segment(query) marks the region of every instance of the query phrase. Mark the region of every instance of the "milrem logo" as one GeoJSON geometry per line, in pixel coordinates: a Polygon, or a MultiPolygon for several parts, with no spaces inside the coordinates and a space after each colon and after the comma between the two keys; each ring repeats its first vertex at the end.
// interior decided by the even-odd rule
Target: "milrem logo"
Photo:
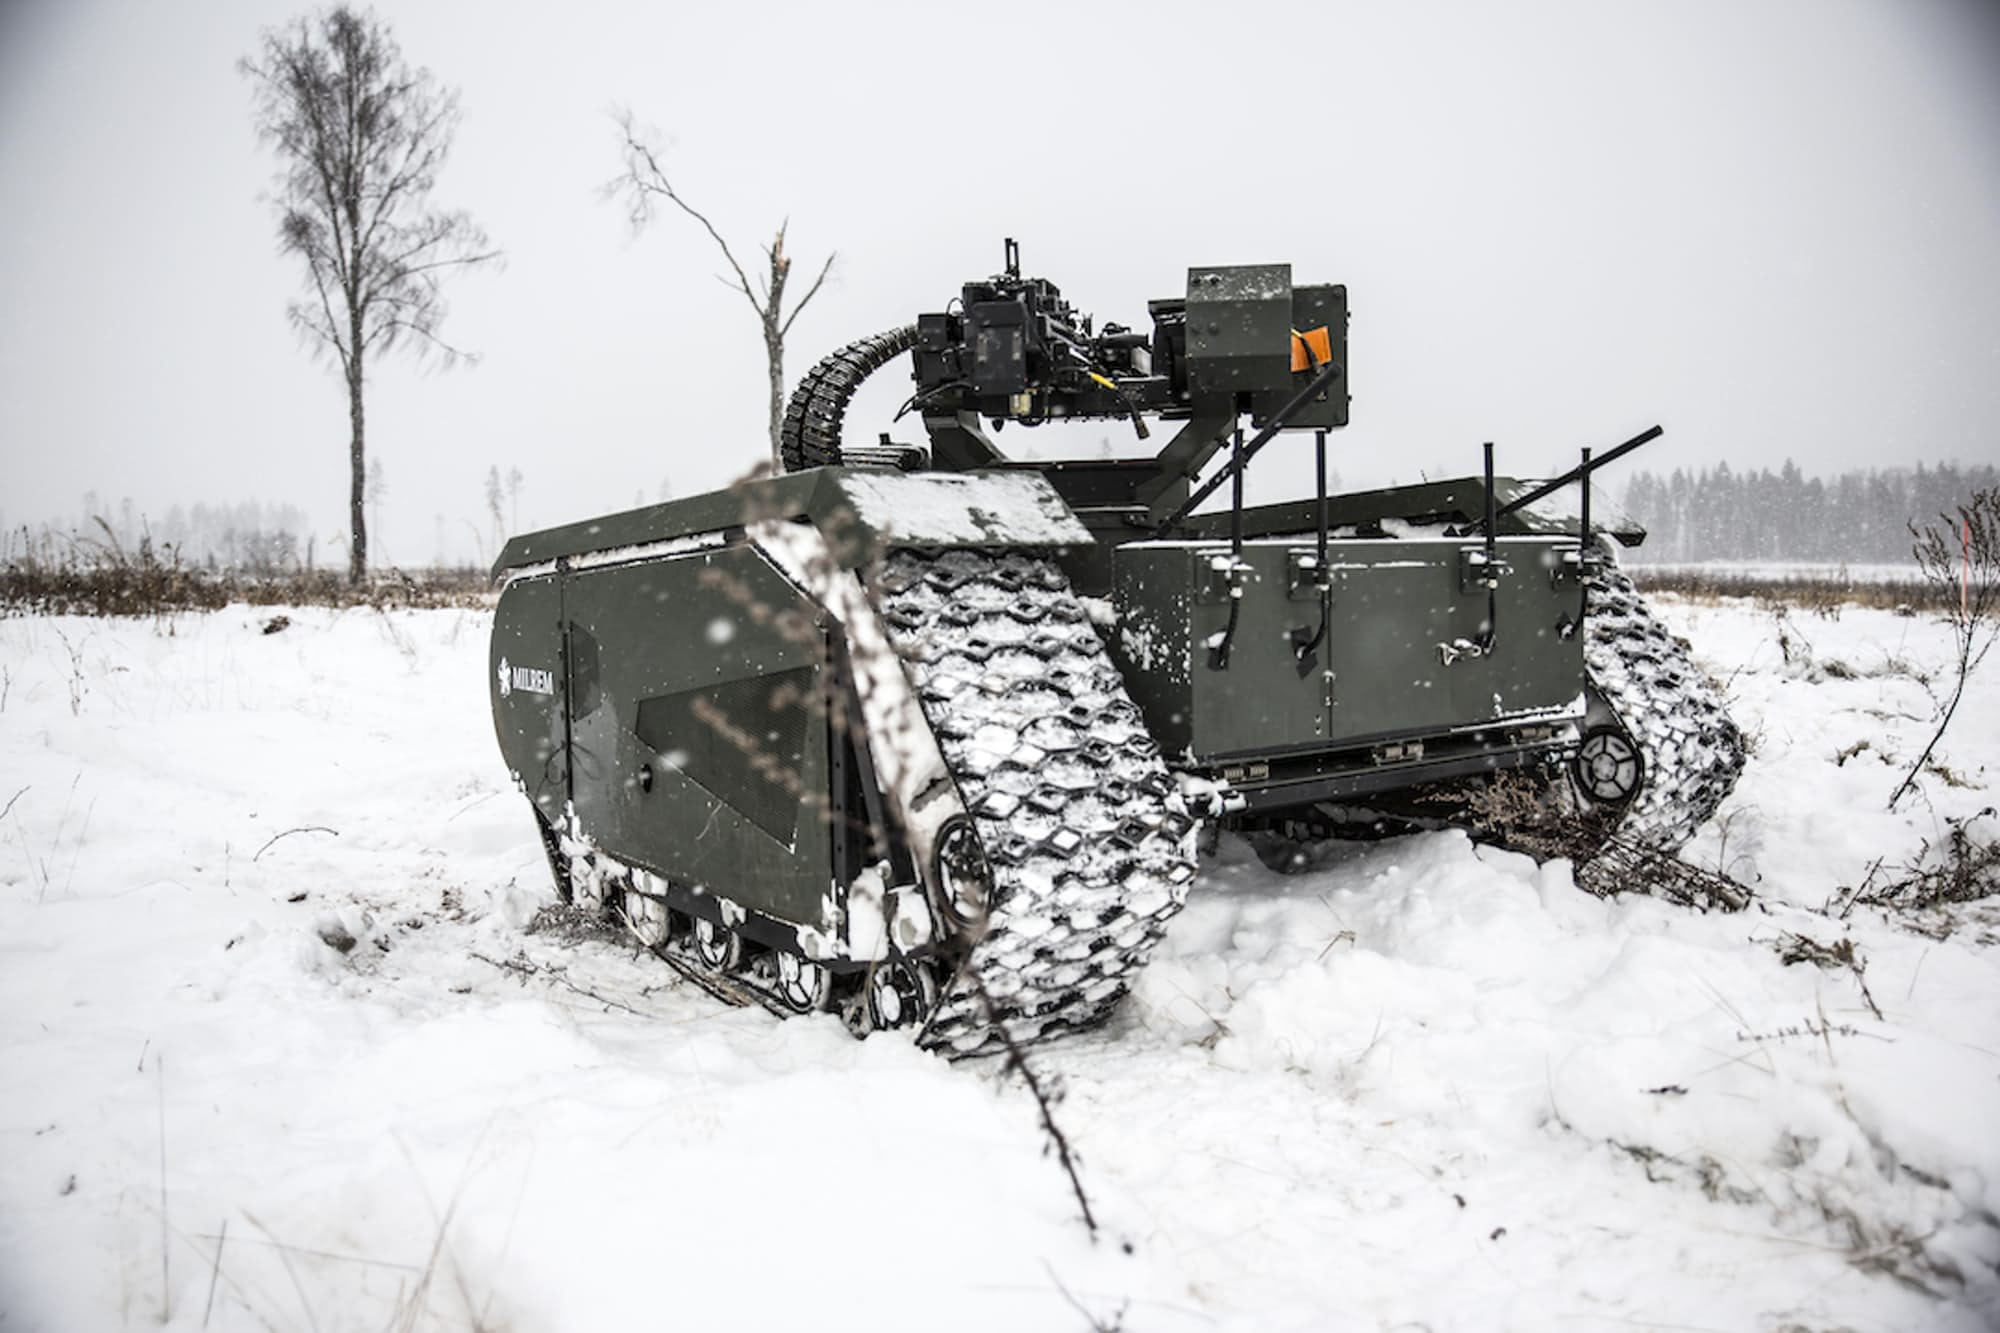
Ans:
{"type": "Polygon", "coordinates": [[[550,669],[519,666],[511,666],[504,657],[497,670],[499,692],[503,698],[508,697],[513,690],[549,695],[554,693],[553,673],[550,669]]]}

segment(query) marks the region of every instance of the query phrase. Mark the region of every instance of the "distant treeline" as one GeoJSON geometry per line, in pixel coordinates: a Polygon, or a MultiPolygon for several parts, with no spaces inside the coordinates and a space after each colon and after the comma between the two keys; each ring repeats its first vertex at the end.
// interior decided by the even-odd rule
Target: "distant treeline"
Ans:
{"type": "Polygon", "coordinates": [[[1628,514],[1648,529],[1649,538],[1637,556],[1646,561],[1759,560],[1889,564],[1911,560],[1910,522],[1923,526],[1969,502],[1974,491],[2000,486],[2000,471],[1988,463],[1966,467],[1948,464],[1845,473],[1830,480],[1806,477],[1790,459],[1777,471],[1736,472],[1726,464],[1693,474],[1679,468],[1667,476],[1642,471],[1628,480],[1620,501],[1628,514]]]}
{"type": "Polygon", "coordinates": [[[154,561],[210,570],[227,570],[262,576],[300,572],[314,567],[316,554],[306,515],[294,505],[255,502],[175,505],[161,518],[140,514],[128,497],[114,509],[101,503],[94,491],[85,496],[82,517],[67,528],[10,529],[0,544],[0,555],[9,560],[33,559],[63,563],[62,551],[87,556],[94,552],[116,561],[154,561]]]}

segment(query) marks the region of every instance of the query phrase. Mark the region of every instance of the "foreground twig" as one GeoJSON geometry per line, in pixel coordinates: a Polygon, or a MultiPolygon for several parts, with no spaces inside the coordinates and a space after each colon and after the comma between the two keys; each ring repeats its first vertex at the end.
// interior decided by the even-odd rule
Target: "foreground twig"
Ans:
{"type": "MultiPolygon", "coordinates": [[[[275,1251],[312,1259],[418,1274],[421,1270],[417,1265],[291,1244],[278,1240],[266,1230],[264,1239],[239,1237],[239,1245],[260,1245],[275,1251]]],[[[221,1241],[226,1235],[227,1225],[226,1220],[217,1234],[195,1233],[192,1239],[221,1241]]],[[[231,1277],[232,1286],[241,1290],[240,1285],[231,1277]]]]}
{"type": "Polygon", "coordinates": [[[473,950],[469,956],[499,970],[513,974],[525,981],[528,977],[547,979],[580,996],[642,1018],[657,1017],[612,998],[604,996],[570,981],[562,967],[539,965],[520,953],[507,960],[496,960],[473,950]]]}
{"type": "Polygon", "coordinates": [[[1067,1287],[1046,1259],[1043,1266],[1050,1279],[1068,1304],[1086,1319],[1091,1333],[1123,1333],[1125,1313],[1129,1307],[1129,1301],[1122,1304],[1116,1313],[1111,1316],[1109,1322],[1101,1319],[1078,1299],[1067,1287]]]}
{"type": "Polygon", "coordinates": [[[171,1322],[171,1288],[169,1278],[169,1237],[170,1227],[168,1207],[167,1154],[165,1123],[164,1052],[154,1056],[157,1082],[158,1121],[162,1271],[162,1322],[171,1322]]]}
{"type": "Polygon", "coordinates": [[[306,1315],[309,1325],[315,1333],[319,1333],[314,1307],[291,1260],[292,1249],[279,1241],[273,1232],[254,1215],[245,1210],[245,1216],[272,1244],[306,1315]]]}
{"type": "Polygon", "coordinates": [[[968,974],[994,1032],[998,1034],[1006,1050],[1009,1070],[1019,1073],[1037,1104],[1043,1130],[1056,1150],[1060,1163],[1068,1177],[1090,1236],[1095,1241],[1098,1229],[1067,1138],[1055,1121],[1051,1098],[1027,1062],[1020,1046],[1000,1019],[995,1006],[982,980],[975,974],[968,974]]]}
{"type": "Polygon", "coordinates": [[[273,845],[284,838],[295,834],[313,832],[323,833],[333,836],[339,836],[338,831],[324,826],[300,826],[284,830],[270,838],[253,856],[253,864],[273,845]]]}
{"type": "Polygon", "coordinates": [[[217,1239],[210,1283],[204,1308],[202,1327],[207,1328],[211,1316],[216,1287],[219,1279],[222,1254],[227,1235],[228,1220],[226,1216],[222,1221],[217,1239]]]}

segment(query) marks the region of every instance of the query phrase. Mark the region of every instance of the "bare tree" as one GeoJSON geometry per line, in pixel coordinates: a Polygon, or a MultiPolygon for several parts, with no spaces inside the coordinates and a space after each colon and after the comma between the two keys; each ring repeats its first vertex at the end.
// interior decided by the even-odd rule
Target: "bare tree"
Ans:
{"type": "Polygon", "coordinates": [[[1979,666],[2000,634],[2000,487],[1977,490],[1969,503],[1924,529],[1908,525],[1914,541],[1912,553],[1926,582],[1943,593],[1957,592],[1958,614],[1950,618],[1954,631],[1953,684],[1950,696],[1939,704],[1934,732],[1926,747],[1893,792],[1888,805],[1891,810],[1912,789],[1946,731],[1964,695],[1969,675],[1979,666]]]}
{"type": "Polygon", "coordinates": [[[722,280],[745,296],[758,316],[766,349],[768,380],[768,428],[772,465],[782,471],[781,434],[785,407],[784,342],[794,320],[819,291],[836,259],[830,252],[811,285],[787,313],[783,304],[792,261],[785,251],[788,220],[780,224],[771,243],[763,248],[768,272],[761,275],[755,288],[727,242],[705,215],[691,206],[676,190],[663,170],[649,134],[637,128],[629,111],[618,116],[625,170],[608,188],[626,201],[634,228],[648,226],[661,199],[667,201],[701,225],[720,250],[735,277],[722,280]]]}
{"type": "Polygon", "coordinates": [[[489,467],[485,483],[485,503],[492,520],[496,549],[504,544],[506,534],[502,505],[503,487],[497,464],[489,467]]]}
{"type": "Polygon", "coordinates": [[[351,469],[349,579],[358,583],[367,568],[364,383],[365,364],[409,339],[420,355],[435,354],[447,366],[464,355],[438,336],[445,311],[440,281],[447,272],[499,258],[467,213],[433,210],[427,200],[458,124],[457,93],[437,86],[428,70],[409,68],[386,25],[343,4],[264,33],[261,50],[238,66],[254,85],[256,128],[282,161],[276,191],[281,252],[299,255],[306,267],[305,295],[289,304],[290,321],[315,352],[332,352],[342,371],[349,400],[351,469]]]}

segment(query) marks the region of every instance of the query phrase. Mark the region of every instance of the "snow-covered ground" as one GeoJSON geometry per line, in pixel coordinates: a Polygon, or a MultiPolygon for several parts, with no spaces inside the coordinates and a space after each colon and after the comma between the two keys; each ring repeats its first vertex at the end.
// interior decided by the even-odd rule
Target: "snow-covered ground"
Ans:
{"type": "Polygon", "coordinates": [[[1926,736],[1931,699],[1910,673],[1936,669],[1949,641],[1937,623],[1851,609],[1835,620],[1668,602],[1663,610],[1727,687],[1757,750],[1734,797],[1688,852],[1755,885],[1760,905],[1736,917],[1579,893],[1569,871],[1443,834],[1313,848],[1305,871],[1281,877],[1227,841],[1114,1025],[1036,1053],[1101,1230],[1093,1242],[1024,1088],[993,1061],[949,1065],[890,1033],[856,1042],[831,1018],[790,1022],[724,1006],[616,943],[525,931],[552,891],[525,804],[508,786],[486,716],[484,613],[294,610],[281,634],[246,607],[155,622],[0,620],[0,1329],[767,1329],[1987,1329],[2000,1322],[2000,953],[1990,903],[1935,939],[1858,909],[1844,922],[1818,910],[1882,859],[1890,869],[1988,803],[2000,755],[2000,691],[1977,681],[1941,752],[1951,774],[1891,815],[1885,797],[1926,736]],[[1781,961],[1792,935],[1853,946],[1866,974],[1781,961]]]}

